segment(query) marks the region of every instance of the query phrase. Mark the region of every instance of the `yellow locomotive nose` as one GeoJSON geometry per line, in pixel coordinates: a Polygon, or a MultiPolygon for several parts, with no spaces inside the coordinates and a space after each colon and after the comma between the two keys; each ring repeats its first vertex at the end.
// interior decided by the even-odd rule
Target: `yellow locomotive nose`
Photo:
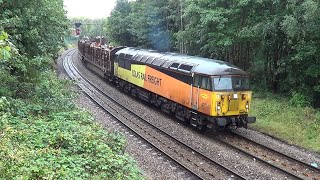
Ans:
{"type": "Polygon", "coordinates": [[[233,125],[238,126],[244,121],[247,123],[253,123],[256,121],[255,117],[249,117],[248,114],[250,106],[251,98],[251,91],[239,91],[237,92],[212,92],[213,94],[211,114],[215,120],[217,125],[220,126],[233,125]]]}
{"type": "Polygon", "coordinates": [[[213,116],[232,116],[242,114],[247,114],[249,110],[251,97],[251,91],[247,91],[243,92],[213,92],[213,100],[212,104],[213,104],[211,112],[212,117],[213,116]]]}

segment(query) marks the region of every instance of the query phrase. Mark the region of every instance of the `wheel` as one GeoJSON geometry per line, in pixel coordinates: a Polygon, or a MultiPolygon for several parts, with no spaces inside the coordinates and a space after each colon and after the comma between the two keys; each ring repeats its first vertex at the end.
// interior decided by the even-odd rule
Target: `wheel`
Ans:
{"type": "Polygon", "coordinates": [[[207,131],[207,125],[205,124],[203,125],[197,124],[196,128],[199,132],[204,133],[207,131]]]}

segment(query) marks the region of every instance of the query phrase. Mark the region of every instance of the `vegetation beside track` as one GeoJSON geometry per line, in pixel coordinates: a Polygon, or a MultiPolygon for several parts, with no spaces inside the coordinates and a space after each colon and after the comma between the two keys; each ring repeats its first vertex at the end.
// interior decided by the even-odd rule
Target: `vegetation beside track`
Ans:
{"type": "Polygon", "coordinates": [[[27,99],[17,99],[1,97],[0,102],[0,124],[1,128],[0,151],[0,179],[8,177],[26,178],[35,179],[41,178],[50,179],[61,178],[72,179],[75,177],[82,179],[96,178],[99,179],[140,179],[140,173],[132,159],[124,153],[126,143],[123,137],[117,134],[108,134],[98,125],[94,121],[91,115],[84,111],[75,108],[72,102],[72,97],[65,87],[66,83],[56,79],[55,74],[50,73],[42,75],[42,82],[37,85],[35,95],[27,99]]]}
{"type": "MultiPolygon", "coordinates": [[[[101,179],[142,179],[141,174],[132,158],[124,153],[126,143],[123,137],[117,134],[109,134],[104,131],[103,128],[95,123],[91,115],[84,111],[76,108],[72,102],[73,94],[67,88],[70,83],[66,81],[58,80],[56,76],[50,68],[45,68],[40,71],[35,71],[32,67],[28,71],[32,71],[37,74],[38,78],[33,77],[31,82],[20,81],[17,77],[10,75],[6,68],[0,70],[1,74],[2,84],[0,90],[0,179],[5,179],[8,177],[12,177],[24,179],[37,179],[41,178],[50,179],[60,178],[71,179],[75,177],[82,179],[94,178],[101,179]]],[[[41,69],[41,67],[49,67],[52,62],[50,58],[38,58],[28,62],[34,62],[38,61],[35,69],[41,69]]]]}
{"type": "Polygon", "coordinates": [[[124,153],[126,143],[122,135],[106,133],[103,128],[94,122],[92,116],[86,112],[75,107],[72,101],[74,97],[68,88],[70,83],[57,78],[54,72],[54,59],[58,56],[57,51],[64,47],[63,39],[68,22],[66,18],[62,0],[54,1],[45,0],[15,1],[0,1],[0,113],[0,179],[121,179],[143,179],[133,159],[124,153]]]}
{"type": "Polygon", "coordinates": [[[305,148],[310,149],[317,152],[320,152],[320,110],[315,109],[311,107],[305,107],[293,104],[289,99],[279,95],[275,95],[270,93],[256,93],[253,99],[251,110],[250,114],[257,117],[257,122],[249,126],[252,128],[283,140],[291,144],[298,145],[305,148]]]}

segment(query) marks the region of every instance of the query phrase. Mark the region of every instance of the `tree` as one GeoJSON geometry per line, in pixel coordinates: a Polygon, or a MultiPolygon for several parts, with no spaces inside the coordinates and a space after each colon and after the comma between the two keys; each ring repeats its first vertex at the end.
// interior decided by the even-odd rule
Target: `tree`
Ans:
{"type": "Polygon", "coordinates": [[[65,35],[66,29],[69,23],[66,19],[64,10],[63,9],[63,0],[54,0],[56,1],[44,0],[16,1],[7,0],[5,1],[0,1],[0,5],[1,19],[0,23],[3,28],[8,34],[12,35],[13,41],[17,46],[22,54],[26,53],[27,57],[33,57],[39,55],[46,54],[52,57],[56,55],[57,51],[63,46],[63,39],[65,35]]]}
{"type": "Polygon", "coordinates": [[[133,46],[132,35],[129,30],[128,27],[130,26],[131,22],[130,14],[131,12],[131,6],[128,0],[117,0],[116,5],[112,12],[110,17],[107,22],[108,23],[107,25],[109,33],[111,40],[117,44],[127,46],[133,46]]]}
{"type": "Polygon", "coordinates": [[[4,86],[6,90],[2,91],[2,93],[15,97],[25,98],[34,93],[35,84],[41,80],[41,72],[45,69],[50,68],[50,58],[56,57],[59,49],[64,45],[63,39],[65,34],[68,22],[65,17],[65,13],[63,9],[63,1],[61,0],[52,1],[46,0],[14,1],[6,0],[8,1],[0,1],[0,19],[0,32],[4,31],[7,32],[10,38],[7,42],[12,42],[19,51],[19,55],[10,58],[10,61],[0,61],[1,72],[3,76],[2,81],[6,86],[4,86]]]}
{"type": "Polygon", "coordinates": [[[119,44],[129,46],[131,46],[156,49],[162,51],[168,51],[172,50],[174,44],[173,36],[174,32],[171,30],[170,21],[173,19],[170,19],[171,14],[170,10],[167,6],[168,3],[172,5],[172,2],[167,0],[155,1],[156,0],[143,1],[127,2],[129,1],[118,0],[116,6],[111,15],[108,19],[108,31],[112,39],[119,44]]]}
{"type": "Polygon", "coordinates": [[[320,69],[319,64],[320,42],[320,2],[315,0],[292,0],[288,1],[270,0],[161,0],[142,0],[129,3],[123,0],[119,0],[115,9],[109,20],[109,27],[113,38],[122,45],[130,45],[167,51],[173,50],[192,55],[198,55],[210,58],[228,61],[250,72],[254,86],[265,91],[271,90],[276,93],[284,93],[293,97],[292,99],[302,99],[306,104],[320,105],[320,69]]]}

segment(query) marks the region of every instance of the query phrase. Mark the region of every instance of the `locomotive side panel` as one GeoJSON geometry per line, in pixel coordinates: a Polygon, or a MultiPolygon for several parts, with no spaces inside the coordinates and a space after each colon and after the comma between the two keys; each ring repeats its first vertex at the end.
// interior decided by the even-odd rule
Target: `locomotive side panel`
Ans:
{"type": "Polygon", "coordinates": [[[173,101],[190,108],[190,85],[174,77],[157,70],[151,67],[147,66],[146,71],[146,79],[144,87],[145,88],[155,93],[173,101]]]}
{"type": "Polygon", "coordinates": [[[190,85],[187,84],[176,79],[153,68],[146,65],[142,65],[132,64],[131,66],[131,70],[128,70],[122,67],[118,67],[117,77],[124,80],[129,82],[135,85],[157,94],[161,96],[183,105],[190,108],[190,85]]]}

